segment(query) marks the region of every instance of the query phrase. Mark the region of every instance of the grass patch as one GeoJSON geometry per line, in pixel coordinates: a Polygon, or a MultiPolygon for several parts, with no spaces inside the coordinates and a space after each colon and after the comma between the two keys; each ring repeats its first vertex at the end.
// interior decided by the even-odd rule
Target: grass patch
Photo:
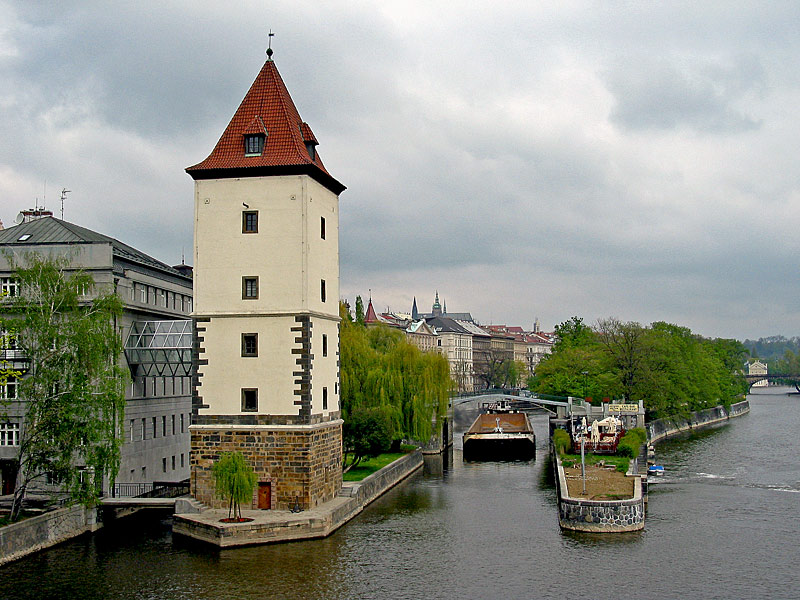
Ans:
{"type": "MultiPolygon", "coordinates": [[[[20,522],[28,518],[37,516],[43,513],[39,512],[30,512],[23,510],[20,514],[19,518],[16,522],[20,522]]],[[[8,514],[4,514],[0,516],[0,527],[8,525],[12,523],[8,514]]]]}
{"type": "MultiPolygon", "coordinates": [[[[602,460],[608,465],[614,465],[619,472],[626,473],[629,468],[630,460],[628,457],[613,455],[603,455],[588,453],[584,456],[586,465],[594,465],[602,460]]],[[[569,466],[580,465],[581,460],[579,455],[571,455],[567,454],[562,456],[562,465],[566,467],[569,460],[569,466]]]]}
{"type": "Polygon", "coordinates": [[[406,452],[394,453],[388,453],[382,454],[374,458],[365,459],[357,466],[352,468],[343,475],[343,481],[360,481],[378,470],[400,458],[417,447],[409,446],[410,450],[406,452]]]}

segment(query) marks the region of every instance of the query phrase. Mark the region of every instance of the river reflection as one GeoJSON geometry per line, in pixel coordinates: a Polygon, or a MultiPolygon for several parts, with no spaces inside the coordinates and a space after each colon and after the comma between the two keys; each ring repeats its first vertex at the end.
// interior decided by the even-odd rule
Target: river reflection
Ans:
{"type": "Polygon", "coordinates": [[[799,424],[798,397],[764,390],[751,397],[752,413],[719,428],[658,445],[658,460],[667,467],[667,475],[652,487],[645,531],[613,535],[562,533],[558,526],[555,497],[546,449],[547,422],[544,413],[532,417],[537,437],[537,461],[510,463],[463,463],[458,443],[450,462],[435,463],[372,504],[360,516],[327,539],[222,551],[171,535],[169,515],[134,517],[105,530],[0,568],[0,598],[214,599],[219,598],[566,598],[678,598],[797,598],[797,576],[792,558],[800,529],[794,516],[800,503],[800,475],[792,442],[799,424]]]}

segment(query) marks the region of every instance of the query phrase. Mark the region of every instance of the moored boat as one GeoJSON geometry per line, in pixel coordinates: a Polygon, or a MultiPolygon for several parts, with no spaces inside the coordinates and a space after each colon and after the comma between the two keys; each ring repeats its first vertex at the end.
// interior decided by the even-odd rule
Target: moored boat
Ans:
{"type": "Polygon", "coordinates": [[[463,455],[465,460],[528,460],[535,457],[535,436],[527,414],[520,412],[516,412],[500,407],[489,407],[486,412],[479,415],[463,437],[463,455]]]}

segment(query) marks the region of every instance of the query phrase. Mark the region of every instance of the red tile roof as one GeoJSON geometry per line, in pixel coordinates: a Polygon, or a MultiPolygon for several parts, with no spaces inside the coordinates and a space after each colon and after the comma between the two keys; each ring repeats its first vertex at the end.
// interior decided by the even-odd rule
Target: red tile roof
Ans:
{"type": "Polygon", "coordinates": [[[304,173],[310,175],[337,194],[346,188],[328,173],[318,154],[312,159],[306,146],[307,142],[314,145],[318,143],[309,125],[303,122],[273,61],[267,60],[210,155],[203,161],[185,170],[195,179],[199,179],[304,173]],[[245,156],[244,134],[266,133],[265,149],[260,156],[245,156]]]}
{"type": "Polygon", "coordinates": [[[364,322],[367,323],[373,323],[378,322],[378,318],[373,307],[372,302],[370,297],[367,309],[364,322]]]}

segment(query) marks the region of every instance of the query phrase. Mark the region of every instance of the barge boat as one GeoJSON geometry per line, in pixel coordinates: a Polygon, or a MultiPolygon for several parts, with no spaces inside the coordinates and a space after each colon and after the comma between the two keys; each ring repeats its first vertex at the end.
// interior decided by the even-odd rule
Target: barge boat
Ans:
{"type": "Polygon", "coordinates": [[[529,460],[535,458],[535,435],[527,414],[509,410],[506,403],[489,403],[484,405],[485,412],[477,417],[467,432],[463,436],[463,456],[465,460],[529,460]]]}

